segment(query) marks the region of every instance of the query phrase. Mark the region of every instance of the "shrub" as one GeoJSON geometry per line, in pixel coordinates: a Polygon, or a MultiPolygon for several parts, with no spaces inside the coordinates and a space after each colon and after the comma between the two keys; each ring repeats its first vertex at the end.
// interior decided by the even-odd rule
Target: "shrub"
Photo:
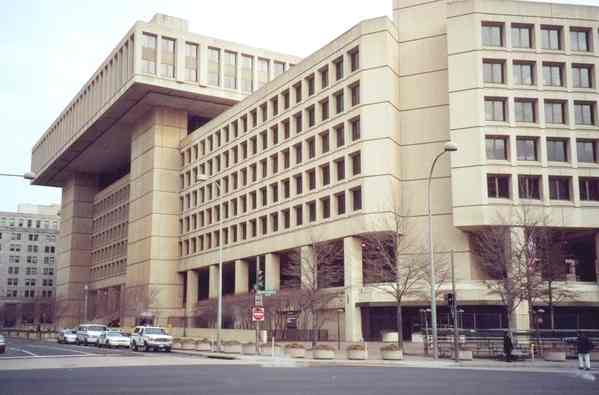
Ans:
{"type": "Polygon", "coordinates": [[[332,346],[325,344],[318,344],[312,348],[312,350],[317,351],[335,351],[335,347],[334,349],[332,346]]]}
{"type": "Polygon", "coordinates": [[[181,338],[176,337],[172,339],[173,343],[181,343],[181,338]]]}
{"type": "Polygon", "coordinates": [[[290,343],[285,346],[286,349],[305,349],[305,346],[303,344],[299,343],[290,343]]]}
{"type": "Polygon", "coordinates": [[[243,346],[255,346],[255,342],[245,342],[247,343],[243,343],[243,346]]]}
{"type": "Polygon", "coordinates": [[[397,344],[393,343],[385,345],[381,349],[381,351],[401,351],[401,349],[397,344]]]}
{"type": "Polygon", "coordinates": [[[366,351],[366,345],[362,343],[358,343],[360,344],[353,344],[348,346],[346,350],[349,351],[366,351]]]}
{"type": "Polygon", "coordinates": [[[210,344],[211,342],[210,340],[206,338],[203,338],[198,340],[197,339],[196,344],[205,343],[210,344]]]}
{"type": "Polygon", "coordinates": [[[235,340],[230,340],[228,341],[224,341],[221,343],[225,346],[229,346],[240,345],[241,343],[239,341],[235,340]]]}
{"type": "Polygon", "coordinates": [[[192,338],[183,338],[182,340],[181,338],[181,343],[184,344],[194,344],[197,342],[192,338]]]}

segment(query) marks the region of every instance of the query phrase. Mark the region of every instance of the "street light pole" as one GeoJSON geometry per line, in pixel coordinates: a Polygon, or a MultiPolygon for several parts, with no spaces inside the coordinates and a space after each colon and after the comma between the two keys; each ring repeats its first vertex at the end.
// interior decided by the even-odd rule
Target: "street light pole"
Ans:
{"type": "Polygon", "coordinates": [[[33,180],[36,176],[36,174],[32,172],[27,172],[23,174],[2,173],[0,173],[0,176],[10,177],[14,177],[23,178],[27,180],[33,180]]]}
{"type": "Polygon", "coordinates": [[[436,282],[434,260],[434,249],[433,238],[432,221],[431,198],[431,189],[432,177],[435,165],[440,157],[447,152],[454,152],[458,150],[457,144],[449,142],[444,145],[444,150],[435,157],[431,166],[428,179],[427,196],[428,226],[428,237],[431,284],[431,325],[433,341],[433,358],[438,360],[438,345],[437,326],[436,303],[436,282]]]}
{"type": "Polygon", "coordinates": [[[89,289],[87,284],[85,284],[84,287],[84,315],[83,319],[84,323],[87,323],[88,311],[88,289],[89,289]]]}
{"type": "MultiPolygon", "coordinates": [[[[222,210],[222,192],[219,180],[213,183],[217,187],[219,197],[218,201],[219,223],[218,231],[219,237],[218,262],[218,297],[217,320],[217,329],[216,334],[217,350],[221,351],[221,340],[222,318],[222,290],[223,274],[222,276],[223,268],[223,244],[224,244],[222,228],[223,220],[224,216],[222,210]]],[[[197,181],[204,182],[208,180],[207,175],[199,175],[197,181]]]]}

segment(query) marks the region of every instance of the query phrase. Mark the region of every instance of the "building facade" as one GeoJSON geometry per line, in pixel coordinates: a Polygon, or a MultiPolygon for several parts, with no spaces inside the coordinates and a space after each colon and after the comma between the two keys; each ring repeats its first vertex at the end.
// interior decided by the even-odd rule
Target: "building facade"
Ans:
{"type": "MultiPolygon", "coordinates": [[[[395,230],[388,220],[397,209],[410,225],[405,236],[413,236],[425,250],[427,176],[432,161],[448,141],[456,142],[460,151],[441,157],[432,180],[432,214],[437,257],[442,261],[453,249],[463,327],[485,329],[505,327],[505,308],[483,283],[487,278],[471,248],[471,233],[513,218],[515,209],[529,206],[551,219],[549,225],[567,233],[569,275],[567,285],[577,296],[560,307],[560,325],[598,329],[599,183],[596,68],[599,51],[599,8],[496,0],[394,0],[392,21],[387,18],[364,20],[303,60],[191,34],[182,20],[157,14],[150,23],[137,23],[33,149],[32,169],[38,175],[33,183],[63,187],[57,292],[64,324],[86,319],[129,320],[148,315],[165,324],[169,317],[195,316],[202,301],[218,296],[218,250],[223,247],[223,294],[246,295],[263,270],[266,289],[289,287],[285,274],[294,256],[313,260],[313,242],[334,242],[340,246],[343,278],[336,289],[344,294],[329,307],[343,310],[343,329],[346,340],[375,339],[395,325],[393,299],[365,281],[365,235],[384,237],[395,230]]],[[[403,330],[406,335],[421,326],[426,299],[414,297],[407,300],[403,330]]],[[[523,303],[513,317],[520,330],[529,328],[529,307],[523,303]]],[[[441,317],[447,317],[445,305],[440,306],[441,317]]]]}
{"type": "Polygon", "coordinates": [[[59,226],[58,205],[42,206],[26,204],[18,206],[17,212],[0,212],[0,326],[5,327],[14,327],[33,326],[53,323],[55,314],[56,248],[59,226]]]}

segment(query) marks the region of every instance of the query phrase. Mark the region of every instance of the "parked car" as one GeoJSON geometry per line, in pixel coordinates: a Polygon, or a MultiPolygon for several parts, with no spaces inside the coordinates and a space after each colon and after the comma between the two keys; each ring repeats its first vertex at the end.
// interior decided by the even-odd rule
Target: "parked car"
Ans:
{"type": "Polygon", "coordinates": [[[63,329],[58,332],[57,337],[57,342],[60,344],[75,344],[77,341],[77,331],[73,329],[63,329]]]}
{"type": "Polygon", "coordinates": [[[98,339],[97,344],[98,347],[106,347],[110,348],[115,347],[124,347],[128,348],[130,345],[130,338],[119,331],[110,329],[101,334],[98,339]]]}
{"type": "Polygon", "coordinates": [[[87,345],[91,343],[97,343],[98,338],[103,332],[107,330],[107,326],[96,324],[85,324],[79,326],[77,331],[77,335],[76,342],[79,345],[84,344],[82,345],[87,345]]]}
{"type": "Polygon", "coordinates": [[[135,328],[131,338],[130,348],[137,351],[162,350],[167,352],[171,352],[173,338],[171,336],[167,335],[163,328],[157,327],[139,326],[135,328]]]}
{"type": "Polygon", "coordinates": [[[1,335],[0,336],[0,354],[4,353],[6,350],[6,342],[5,338],[1,335]]]}

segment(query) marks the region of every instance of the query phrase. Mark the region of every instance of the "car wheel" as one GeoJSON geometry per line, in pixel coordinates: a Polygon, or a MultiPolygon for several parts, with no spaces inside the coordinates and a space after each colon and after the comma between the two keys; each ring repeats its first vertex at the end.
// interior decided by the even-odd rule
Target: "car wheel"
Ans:
{"type": "Polygon", "coordinates": [[[87,339],[85,339],[83,343],[84,346],[88,346],[87,339]]]}
{"type": "Polygon", "coordinates": [[[150,348],[147,344],[148,343],[144,342],[143,351],[145,352],[149,352],[150,348]]]}
{"type": "Polygon", "coordinates": [[[107,348],[111,349],[112,347],[110,343],[111,342],[107,342],[106,345],[107,348]]]}
{"type": "Polygon", "coordinates": [[[6,348],[4,347],[6,346],[2,346],[1,348],[0,346],[0,354],[6,353],[5,352],[6,348]]]}
{"type": "Polygon", "coordinates": [[[167,348],[166,347],[165,352],[170,353],[171,352],[171,348],[167,348]]]}

